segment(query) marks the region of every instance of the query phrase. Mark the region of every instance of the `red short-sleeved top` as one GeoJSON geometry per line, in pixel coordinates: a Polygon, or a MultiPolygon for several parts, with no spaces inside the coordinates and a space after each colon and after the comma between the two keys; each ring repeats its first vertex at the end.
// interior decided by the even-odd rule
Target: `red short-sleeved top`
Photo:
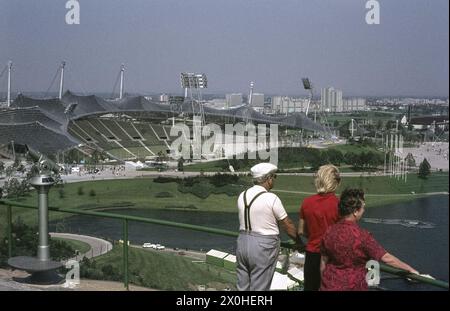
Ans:
{"type": "Polygon", "coordinates": [[[320,253],[320,245],[322,238],[329,226],[337,222],[339,218],[338,213],[338,206],[339,200],[334,193],[327,193],[325,194],[318,194],[305,198],[300,209],[300,218],[304,219],[306,227],[306,232],[308,236],[308,242],[306,246],[307,251],[315,253],[320,253]]]}
{"type": "Polygon", "coordinates": [[[379,261],[387,251],[377,242],[369,232],[359,227],[355,222],[342,220],[330,227],[324,235],[321,246],[321,255],[329,257],[324,271],[322,275],[320,290],[331,290],[335,291],[342,290],[367,290],[368,286],[365,278],[367,271],[365,266],[368,261],[372,259],[379,261]]]}

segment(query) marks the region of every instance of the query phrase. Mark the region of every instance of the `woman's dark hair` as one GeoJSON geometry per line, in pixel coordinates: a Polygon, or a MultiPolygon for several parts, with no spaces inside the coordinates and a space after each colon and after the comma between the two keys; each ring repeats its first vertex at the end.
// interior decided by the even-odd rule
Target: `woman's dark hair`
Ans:
{"type": "Polygon", "coordinates": [[[353,213],[361,208],[365,200],[364,195],[364,191],[361,189],[351,189],[347,188],[341,193],[339,205],[339,213],[341,217],[344,217],[353,213]]]}

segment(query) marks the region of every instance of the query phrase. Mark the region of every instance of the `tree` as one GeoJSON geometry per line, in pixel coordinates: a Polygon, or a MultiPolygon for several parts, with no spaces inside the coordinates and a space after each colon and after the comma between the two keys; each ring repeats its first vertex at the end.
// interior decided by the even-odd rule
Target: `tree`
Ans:
{"type": "Polygon", "coordinates": [[[379,119],[376,124],[375,129],[376,127],[377,131],[381,131],[382,130],[384,125],[382,120],[380,119],[379,119]]]}
{"type": "Polygon", "coordinates": [[[345,161],[344,160],[344,157],[341,151],[334,149],[328,149],[325,153],[326,157],[327,157],[329,162],[333,164],[333,165],[340,166],[341,162],[345,161]]]}
{"type": "Polygon", "coordinates": [[[417,166],[416,165],[416,164],[414,156],[413,157],[412,153],[408,153],[408,154],[405,158],[407,165],[409,168],[417,166]]]}
{"type": "Polygon", "coordinates": [[[184,170],[184,159],[182,156],[178,161],[178,171],[183,172],[184,170]]]}
{"type": "Polygon", "coordinates": [[[425,157],[424,159],[421,163],[419,167],[419,172],[418,174],[419,178],[426,179],[429,174],[430,176],[430,172],[431,166],[425,157]]]}

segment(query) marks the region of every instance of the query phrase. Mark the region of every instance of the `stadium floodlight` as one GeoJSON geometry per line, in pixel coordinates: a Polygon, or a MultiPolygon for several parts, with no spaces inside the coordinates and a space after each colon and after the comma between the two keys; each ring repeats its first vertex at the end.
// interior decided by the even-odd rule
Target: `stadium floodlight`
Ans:
{"type": "Polygon", "coordinates": [[[302,80],[303,86],[305,90],[311,90],[312,88],[312,86],[309,79],[307,78],[302,78],[302,80]]]}
{"type": "Polygon", "coordinates": [[[308,116],[309,109],[311,101],[312,101],[313,95],[313,87],[309,79],[310,78],[302,78],[302,80],[303,86],[305,90],[309,90],[310,94],[308,101],[307,107],[305,113],[306,116],[308,116]]]}
{"type": "Polygon", "coordinates": [[[187,98],[188,90],[189,89],[190,96],[192,108],[192,112],[193,118],[195,115],[195,102],[199,107],[199,114],[201,117],[201,121],[203,125],[205,119],[204,115],[203,102],[201,93],[201,89],[207,88],[208,81],[206,75],[203,73],[199,74],[191,73],[181,73],[180,77],[182,87],[185,91],[185,98],[187,98]],[[197,94],[197,99],[194,99],[193,93],[193,89],[195,89],[197,94]]]}
{"type": "Polygon", "coordinates": [[[199,89],[207,88],[207,78],[205,74],[204,73],[200,74],[190,73],[181,73],[181,84],[182,88],[187,89],[185,88],[195,89],[199,89]]]}

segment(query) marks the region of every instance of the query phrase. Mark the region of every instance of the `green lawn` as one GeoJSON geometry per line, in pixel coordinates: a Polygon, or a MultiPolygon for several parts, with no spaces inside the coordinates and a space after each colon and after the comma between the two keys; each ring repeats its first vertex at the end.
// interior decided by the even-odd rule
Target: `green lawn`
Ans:
{"type": "MultiPolygon", "coordinates": [[[[189,193],[179,193],[176,182],[164,183],[156,183],[150,178],[139,178],[137,179],[81,182],[68,184],[64,186],[64,197],[60,197],[58,188],[53,188],[50,192],[49,204],[53,206],[83,209],[89,209],[122,208],[126,207],[139,208],[166,209],[171,206],[180,206],[193,205],[197,211],[215,211],[236,213],[236,196],[229,196],[225,194],[212,194],[204,200],[189,193]],[[173,197],[155,197],[162,192],[170,192],[173,197]],[[84,194],[79,196],[78,190],[82,186],[84,194]],[[90,195],[91,190],[95,191],[95,196],[90,195]]],[[[416,174],[410,174],[406,183],[393,178],[377,176],[367,177],[344,177],[338,193],[346,187],[359,187],[364,189],[367,195],[367,202],[369,206],[383,206],[390,203],[409,201],[417,198],[419,193],[434,192],[448,192],[448,173],[435,173],[426,180],[419,179],[416,174]],[[417,195],[411,195],[412,190],[417,195]]],[[[288,212],[296,212],[304,197],[315,192],[312,176],[298,176],[278,175],[274,190],[294,191],[302,193],[276,192],[283,202],[288,212]]],[[[13,208],[13,218],[20,216],[27,223],[36,224],[37,211],[23,208],[13,208]]],[[[37,204],[37,197],[34,191],[31,196],[21,199],[22,203],[37,204]]],[[[68,216],[68,214],[50,212],[50,219],[53,220],[68,216]]],[[[5,224],[5,208],[0,205],[0,224],[5,224]]]]}
{"type": "MultiPolygon", "coordinates": [[[[236,279],[235,273],[228,271],[223,268],[217,267],[201,262],[197,262],[193,259],[157,251],[151,251],[130,247],[129,250],[129,260],[130,282],[137,285],[152,288],[164,290],[196,290],[198,285],[204,285],[207,287],[213,287],[217,289],[223,289],[227,288],[235,289],[236,279]]],[[[120,275],[123,275],[123,248],[119,245],[115,245],[112,251],[95,259],[97,269],[102,270],[102,267],[109,264],[113,266],[114,270],[120,271],[120,275]]]]}

